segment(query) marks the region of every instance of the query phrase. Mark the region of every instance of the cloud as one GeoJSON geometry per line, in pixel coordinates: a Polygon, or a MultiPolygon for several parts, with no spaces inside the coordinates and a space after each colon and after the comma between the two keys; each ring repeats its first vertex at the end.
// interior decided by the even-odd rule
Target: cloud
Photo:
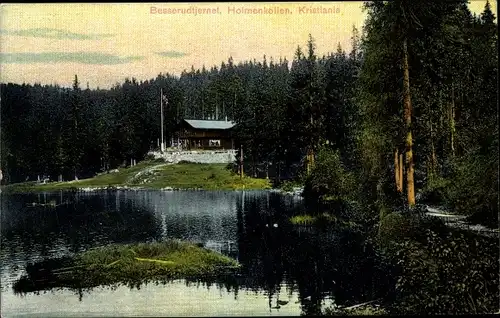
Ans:
{"type": "Polygon", "coordinates": [[[0,34],[12,35],[13,36],[36,37],[45,38],[60,39],[83,40],[97,40],[112,37],[116,35],[112,34],[90,34],[76,33],[57,29],[49,28],[30,28],[32,29],[16,30],[0,30],[0,34]]]}
{"type": "Polygon", "coordinates": [[[83,64],[106,65],[112,65],[129,63],[135,61],[141,60],[145,57],[139,56],[120,57],[116,55],[96,52],[44,52],[42,53],[0,53],[0,63],[19,64],[46,63],[66,63],[71,62],[83,64]]]}
{"type": "Polygon", "coordinates": [[[156,54],[162,56],[162,57],[173,58],[178,58],[183,57],[189,55],[188,53],[173,51],[165,51],[163,52],[156,52],[156,54]]]}

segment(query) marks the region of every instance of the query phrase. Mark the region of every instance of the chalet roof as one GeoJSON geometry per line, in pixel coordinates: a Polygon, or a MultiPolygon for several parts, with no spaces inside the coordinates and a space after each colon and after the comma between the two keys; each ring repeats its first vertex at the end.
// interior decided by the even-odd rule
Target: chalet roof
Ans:
{"type": "Polygon", "coordinates": [[[196,129],[223,129],[221,130],[229,129],[235,126],[235,123],[230,121],[204,120],[194,120],[184,119],[189,125],[196,129]]]}

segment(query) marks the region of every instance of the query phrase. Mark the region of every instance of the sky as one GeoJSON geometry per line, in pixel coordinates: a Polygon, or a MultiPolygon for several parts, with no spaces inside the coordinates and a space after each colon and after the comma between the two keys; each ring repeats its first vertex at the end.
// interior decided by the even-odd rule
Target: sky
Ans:
{"type": "MultiPolygon", "coordinates": [[[[236,63],[247,60],[262,60],[263,56],[277,60],[284,58],[291,60],[298,45],[305,46],[310,32],[316,42],[317,52],[320,56],[336,50],[338,43],[348,52],[353,25],[361,31],[366,14],[361,10],[362,2],[344,2],[230,3],[194,3],[47,4],[0,4],[0,82],[54,84],[70,87],[76,73],[83,86],[106,88],[133,77],[139,80],[148,80],[162,73],[179,74],[185,69],[218,66],[232,56],[236,63]]],[[[473,12],[481,13],[487,0],[471,0],[470,7],[473,12]]],[[[497,2],[491,2],[493,13],[497,11],[497,2]]]]}

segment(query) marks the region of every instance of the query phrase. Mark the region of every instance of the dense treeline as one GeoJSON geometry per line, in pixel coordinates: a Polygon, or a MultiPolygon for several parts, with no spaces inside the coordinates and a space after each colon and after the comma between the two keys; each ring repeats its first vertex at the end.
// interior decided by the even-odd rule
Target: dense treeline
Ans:
{"type": "Polygon", "coordinates": [[[321,149],[320,156],[322,161],[312,173],[306,188],[310,194],[320,197],[339,197],[360,200],[374,212],[369,215],[376,220],[392,207],[415,206],[417,196],[421,201],[439,201],[462,213],[481,215],[480,220],[496,226],[498,215],[498,165],[497,76],[498,72],[497,27],[488,2],[481,16],[472,15],[465,0],[437,3],[422,1],[412,4],[407,1],[379,2],[365,3],[368,14],[361,43],[362,61],[351,102],[354,108],[347,112],[354,116],[348,123],[355,128],[346,135],[356,139],[354,148],[347,152],[354,160],[354,166],[338,153],[347,150],[348,141],[344,140],[338,145],[321,149]]]}
{"type": "Polygon", "coordinates": [[[36,179],[39,174],[68,179],[87,177],[100,171],[143,159],[150,149],[156,148],[160,133],[160,88],[169,100],[165,113],[165,139],[170,140],[176,123],[183,118],[232,120],[237,123],[236,138],[243,147],[247,174],[261,175],[270,170],[274,176],[306,176],[306,191],[315,196],[355,196],[375,208],[400,202],[396,197],[411,205],[415,205],[415,195],[424,190],[425,198],[443,200],[454,208],[474,212],[484,212],[496,220],[498,179],[497,64],[497,25],[488,3],[480,16],[472,15],[465,0],[457,0],[438,3],[423,1],[413,4],[402,0],[389,2],[370,2],[365,5],[368,15],[362,35],[353,27],[351,52],[347,54],[339,45],[333,54],[317,57],[314,39],[310,36],[305,48],[298,47],[290,64],[285,58],[278,61],[266,58],[235,64],[231,58],[217,67],[186,70],[178,77],[163,73],[148,81],[126,80],[108,90],[82,88],[76,75],[72,89],[54,86],[2,84],[1,166],[7,183],[36,179]]]}
{"type": "MultiPolygon", "coordinates": [[[[309,124],[308,111],[322,103],[315,111],[315,118],[323,117],[321,123],[333,122],[342,120],[342,111],[349,103],[349,91],[352,86],[355,61],[347,56],[340,48],[337,53],[317,59],[314,52],[314,45],[312,37],[306,55],[299,49],[290,69],[287,59],[252,61],[234,64],[232,58],[218,68],[185,71],[178,77],[160,74],[157,78],[142,82],[132,79],[116,85],[109,90],[81,89],[77,75],[71,89],[54,86],[2,84],[2,167],[7,183],[34,180],[39,176],[46,175],[55,180],[61,176],[65,180],[90,176],[103,169],[130,163],[131,159],[141,160],[151,148],[156,148],[160,135],[160,88],[168,99],[165,114],[165,137],[168,142],[172,136],[175,124],[182,118],[232,120],[238,123],[237,138],[243,145],[245,160],[250,166],[249,173],[256,174],[258,165],[278,168],[283,171],[302,160],[302,154],[311,137],[303,132],[313,131],[309,124]],[[311,85],[311,76],[315,76],[311,85]]],[[[341,145],[342,126],[325,125],[327,136],[341,145]]],[[[316,126],[315,138],[319,138],[320,126],[316,126]]]]}
{"type": "Polygon", "coordinates": [[[360,184],[365,188],[363,192],[375,194],[370,201],[388,204],[388,193],[398,191],[405,194],[405,202],[412,204],[409,192],[410,186],[424,191],[429,200],[431,195],[466,213],[483,212],[490,216],[490,220],[495,223],[498,215],[497,197],[498,187],[498,149],[497,92],[498,56],[497,27],[488,2],[484,11],[478,18],[470,13],[466,1],[457,0],[438,3],[423,1],[410,5],[408,1],[376,2],[365,5],[368,12],[363,42],[364,59],[358,84],[358,104],[361,115],[360,146],[362,169],[360,184]],[[411,175],[408,152],[412,153],[415,176],[411,175]],[[405,91],[405,80],[409,80],[409,91],[405,91]]]}

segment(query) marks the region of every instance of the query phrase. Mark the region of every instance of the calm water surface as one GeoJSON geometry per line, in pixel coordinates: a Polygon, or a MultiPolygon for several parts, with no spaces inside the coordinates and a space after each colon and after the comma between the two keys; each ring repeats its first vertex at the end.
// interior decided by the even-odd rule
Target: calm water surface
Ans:
{"type": "Polygon", "coordinates": [[[55,193],[12,195],[1,194],[1,317],[26,316],[191,316],[296,315],[317,312],[320,308],[333,303],[345,304],[370,299],[369,273],[371,264],[364,261],[362,250],[353,234],[317,229],[302,229],[286,224],[290,216],[305,212],[306,208],[301,199],[263,191],[189,191],[175,192],[153,191],[110,191],[87,193],[55,193]],[[120,286],[116,288],[101,287],[85,292],[63,289],[24,294],[15,294],[12,286],[25,272],[26,263],[68,255],[106,244],[158,241],[166,239],[179,239],[200,243],[206,247],[237,259],[244,266],[240,276],[212,282],[194,282],[179,280],[164,284],[151,284],[134,287],[120,286]],[[31,207],[32,202],[42,203],[51,201],[64,204],[54,207],[31,207]]]}

